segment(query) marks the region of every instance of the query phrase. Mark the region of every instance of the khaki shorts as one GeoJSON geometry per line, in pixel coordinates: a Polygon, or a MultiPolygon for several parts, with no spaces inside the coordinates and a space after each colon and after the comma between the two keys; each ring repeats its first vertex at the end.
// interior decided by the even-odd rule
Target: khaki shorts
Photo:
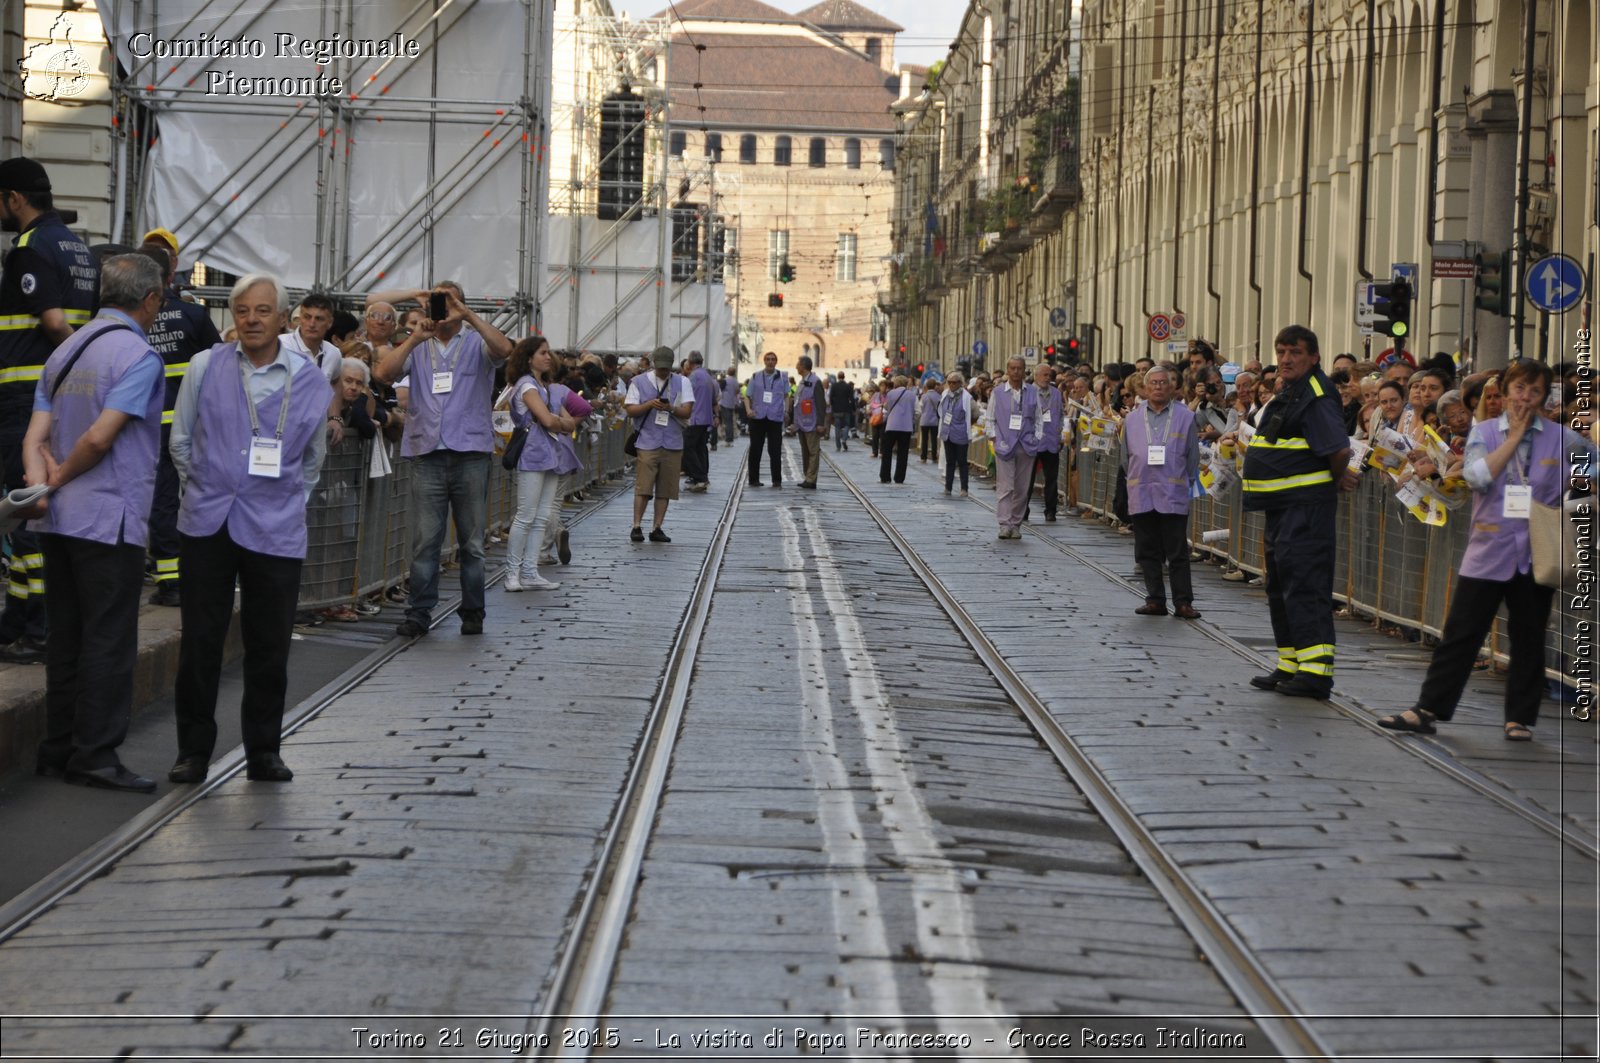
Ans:
{"type": "Polygon", "coordinates": [[[636,462],[636,477],[635,496],[652,497],[661,500],[675,500],[679,498],[682,457],[682,450],[663,449],[639,450],[636,462]]]}

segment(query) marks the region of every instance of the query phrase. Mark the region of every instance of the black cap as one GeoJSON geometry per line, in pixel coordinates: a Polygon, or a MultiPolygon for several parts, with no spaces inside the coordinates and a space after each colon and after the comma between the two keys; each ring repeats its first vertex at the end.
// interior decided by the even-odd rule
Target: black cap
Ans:
{"type": "Polygon", "coordinates": [[[38,193],[51,191],[50,181],[44,167],[32,159],[24,157],[16,157],[0,161],[0,189],[22,193],[38,193]]]}

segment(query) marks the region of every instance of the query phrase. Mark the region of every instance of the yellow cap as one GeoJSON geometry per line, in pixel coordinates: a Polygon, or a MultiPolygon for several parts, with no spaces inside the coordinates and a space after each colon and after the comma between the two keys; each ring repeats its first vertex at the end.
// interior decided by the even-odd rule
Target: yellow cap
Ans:
{"type": "Polygon", "coordinates": [[[174,253],[179,252],[179,242],[177,237],[170,231],[164,228],[157,228],[151,230],[144,235],[142,242],[147,243],[153,240],[159,240],[167,244],[174,253]]]}

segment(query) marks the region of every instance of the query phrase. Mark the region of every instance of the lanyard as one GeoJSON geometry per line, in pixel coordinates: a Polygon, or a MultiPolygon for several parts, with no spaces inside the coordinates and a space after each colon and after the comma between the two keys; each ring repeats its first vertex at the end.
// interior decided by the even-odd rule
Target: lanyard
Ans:
{"type": "Polygon", "coordinates": [[[1525,434],[1524,439],[1527,443],[1529,448],[1529,460],[1525,463],[1522,458],[1522,444],[1523,440],[1519,440],[1518,445],[1514,450],[1510,464],[1517,474],[1517,486],[1528,486],[1531,469],[1531,459],[1533,447],[1533,439],[1525,434]]]}
{"type": "Polygon", "coordinates": [[[443,366],[444,370],[453,376],[456,362],[459,358],[460,344],[463,339],[463,333],[459,332],[441,348],[437,339],[430,339],[429,343],[433,346],[430,352],[430,361],[443,366]],[[446,361],[445,355],[451,354],[450,360],[446,361]]]}
{"type": "MultiPolygon", "coordinates": [[[[1151,423],[1150,408],[1147,400],[1143,407],[1143,424],[1146,435],[1146,444],[1153,443],[1156,438],[1151,423]]],[[[1158,417],[1170,416],[1171,408],[1170,404],[1158,413],[1158,417]]],[[[1165,432],[1161,438],[1166,439],[1165,432]]]]}
{"type": "MultiPolygon", "coordinates": [[[[251,398],[249,390],[249,380],[251,372],[242,350],[239,354],[239,363],[251,428],[253,437],[260,437],[260,425],[256,404],[251,398]]],[[[282,392],[282,402],[276,428],[275,438],[281,441],[285,430],[290,408],[289,404],[293,375],[291,371],[286,378],[282,392]]]]}

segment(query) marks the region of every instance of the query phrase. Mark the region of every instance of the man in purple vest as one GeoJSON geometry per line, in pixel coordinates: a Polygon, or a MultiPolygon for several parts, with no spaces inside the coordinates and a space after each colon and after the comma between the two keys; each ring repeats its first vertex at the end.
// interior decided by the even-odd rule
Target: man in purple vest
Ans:
{"type": "Polygon", "coordinates": [[[689,369],[688,378],[693,396],[693,406],[684,435],[683,469],[690,491],[704,492],[708,489],[709,466],[709,443],[715,426],[717,390],[716,384],[709,371],[705,369],[701,352],[692,350],[686,359],[689,369]]]}
{"type": "Polygon", "coordinates": [[[1164,364],[1155,364],[1145,373],[1146,399],[1129,412],[1123,426],[1122,466],[1125,472],[1136,559],[1146,582],[1146,602],[1134,611],[1140,615],[1167,616],[1163,562],[1170,572],[1175,616],[1196,620],[1201,614],[1194,609],[1187,534],[1191,481],[1198,474],[1199,458],[1198,428],[1194,414],[1184,404],[1172,402],[1176,387],[1175,370],[1164,364]]]}
{"type": "Polygon", "coordinates": [[[803,478],[799,486],[806,489],[816,489],[820,463],[820,443],[829,418],[826,388],[814,373],[812,360],[807,356],[800,356],[796,367],[799,380],[791,407],[791,421],[795,425],[802,456],[803,478]]]}
{"type": "Polygon", "coordinates": [[[1038,413],[1038,395],[1034,385],[1026,381],[1026,361],[1020,356],[1013,356],[1007,361],[1006,378],[991,394],[987,415],[989,437],[994,442],[997,489],[996,508],[1000,539],[1021,539],[1020,527],[1027,500],[1027,490],[1034,457],[1026,448],[1025,442],[1034,436],[1038,413]]]}
{"type": "Polygon", "coordinates": [[[233,610],[235,581],[240,586],[240,620],[244,648],[241,717],[248,779],[284,783],[294,776],[279,756],[289,657],[302,565],[307,549],[306,506],[319,478],[327,443],[327,415],[333,392],[317,362],[279,340],[288,309],[287,293],[278,277],[253,273],[237,281],[228,297],[238,339],[195,354],[178,395],[168,448],[184,485],[179,518],[182,634],[175,694],[179,755],[168,776],[175,783],[198,783],[205,778],[216,739],[215,711],[226,635],[233,610]]]}
{"type": "Polygon", "coordinates": [[[1030,470],[1024,508],[1024,520],[1028,519],[1036,474],[1043,476],[1044,514],[1046,522],[1056,522],[1058,509],[1060,460],[1065,403],[1061,393],[1054,383],[1054,369],[1042,362],[1035,366],[1034,381],[1039,398],[1039,405],[1034,434],[1024,441],[1024,447],[1035,455],[1035,465],[1030,470]]]}
{"type": "Polygon", "coordinates": [[[462,634],[482,634],[485,611],[484,539],[486,530],[488,481],[493,453],[492,388],[496,369],[504,364],[513,347],[509,338],[465,305],[463,290],[454,281],[443,281],[430,291],[372,293],[367,300],[397,304],[412,298],[428,308],[434,292],[444,295],[446,315],[441,319],[424,318],[408,338],[380,361],[373,374],[381,381],[392,382],[410,375],[409,405],[402,443],[402,456],[413,461],[413,550],[407,615],[396,631],[405,638],[426,635],[438,597],[438,580],[447,520],[454,519],[459,550],[462,606],[459,612],[462,634]]]}
{"type": "Polygon", "coordinates": [[[39,535],[52,583],[46,606],[51,635],[46,647],[46,734],[37,751],[36,770],[41,774],[117,791],[150,793],[157,784],[123,767],[117,753],[129,726],[137,648],[137,625],[147,537],[147,518],[154,492],[164,392],[164,365],[146,338],[164,299],[164,276],[155,262],[142,254],[111,257],[102,265],[100,314],[50,354],[36,388],[33,412],[22,444],[26,483],[53,488],[32,528],[39,535]]]}
{"type": "Polygon", "coordinates": [[[726,372],[722,381],[719,408],[724,442],[731,445],[736,435],[736,412],[741,403],[741,388],[735,368],[730,367],[726,372]]]}
{"type": "Polygon", "coordinates": [[[752,375],[747,383],[745,403],[750,443],[747,474],[749,486],[761,487],[760,473],[762,450],[765,446],[769,460],[772,484],[776,489],[782,486],[781,456],[780,452],[789,382],[786,374],[777,369],[778,355],[769,350],[763,357],[764,369],[752,375]]]}
{"type": "Polygon", "coordinates": [[[691,413],[695,397],[688,379],[673,372],[674,352],[669,346],[660,346],[651,354],[653,373],[634,376],[625,399],[625,411],[638,427],[635,495],[631,541],[642,542],[645,538],[641,525],[646,503],[654,497],[653,530],[648,534],[651,542],[668,543],[672,541],[662,528],[669,501],[678,497],[685,422],[691,413]]]}

